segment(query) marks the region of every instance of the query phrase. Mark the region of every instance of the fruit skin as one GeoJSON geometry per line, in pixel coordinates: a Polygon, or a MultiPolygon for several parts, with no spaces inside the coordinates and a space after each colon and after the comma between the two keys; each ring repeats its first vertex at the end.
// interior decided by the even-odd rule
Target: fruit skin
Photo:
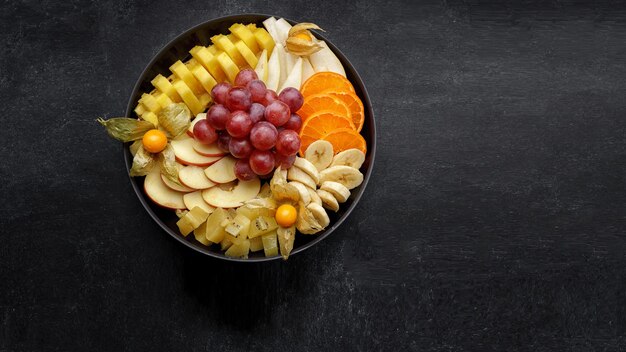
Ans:
{"type": "Polygon", "coordinates": [[[231,138],[229,145],[229,150],[231,154],[236,158],[240,159],[244,158],[248,158],[252,152],[253,148],[252,145],[248,139],[231,138]]]}
{"type": "Polygon", "coordinates": [[[231,114],[229,110],[225,106],[221,104],[215,104],[209,109],[206,115],[206,119],[213,128],[217,130],[223,130],[226,128],[226,124],[231,114]]]}
{"type": "Polygon", "coordinates": [[[218,139],[217,133],[213,127],[209,123],[206,119],[204,119],[196,123],[194,127],[193,132],[194,137],[199,143],[207,145],[214,143],[218,139]]]}
{"type": "Polygon", "coordinates": [[[258,80],[253,80],[247,83],[246,88],[250,91],[251,95],[252,102],[256,103],[260,103],[264,100],[265,94],[267,90],[265,83],[263,81],[256,79],[258,80]]]}
{"type": "Polygon", "coordinates": [[[277,100],[272,102],[266,106],[265,115],[264,115],[266,120],[273,124],[277,127],[284,125],[289,119],[291,115],[291,112],[287,104],[286,104],[281,101],[277,100]]]}
{"type": "Polygon", "coordinates": [[[144,181],[144,190],[147,196],[154,202],[160,206],[172,209],[186,209],[183,198],[184,193],[175,191],[166,186],[163,182],[161,176],[160,169],[155,166],[146,177],[144,181]]]}
{"type": "Polygon", "coordinates": [[[222,82],[213,87],[211,91],[211,96],[214,102],[218,104],[225,104],[228,93],[231,87],[231,84],[227,82],[222,82]]]}
{"type": "Polygon", "coordinates": [[[274,168],[275,162],[274,157],[270,151],[265,151],[256,149],[258,150],[254,150],[250,156],[250,165],[253,171],[258,175],[265,175],[270,173],[274,168]]]}
{"type": "Polygon", "coordinates": [[[304,99],[301,93],[295,88],[291,87],[286,87],[288,88],[283,89],[279,95],[279,100],[287,104],[292,112],[297,112],[302,106],[304,102],[304,99]]]}
{"type": "Polygon", "coordinates": [[[304,157],[316,167],[319,172],[327,168],[332,162],[334,153],[332,144],[330,142],[322,140],[318,140],[310,144],[305,153],[304,152],[304,157]]]}
{"type": "Polygon", "coordinates": [[[274,147],[278,136],[278,131],[274,125],[266,121],[260,121],[254,125],[250,132],[250,139],[254,147],[260,150],[268,150],[274,147]]]}
{"type": "Polygon", "coordinates": [[[226,125],[226,129],[231,136],[235,138],[242,138],[247,136],[250,132],[253,126],[252,120],[250,118],[248,113],[244,111],[235,111],[227,122],[226,125]]]}
{"type": "Polygon", "coordinates": [[[265,96],[262,102],[261,103],[262,105],[267,106],[272,102],[278,100],[278,96],[276,92],[273,90],[270,89],[266,90],[265,96]]]}
{"type": "Polygon", "coordinates": [[[301,117],[297,114],[296,113],[292,113],[288,121],[282,126],[286,129],[292,130],[298,132],[300,132],[302,125],[302,121],[301,117]]]}
{"type": "Polygon", "coordinates": [[[158,153],[165,149],[167,142],[167,138],[164,132],[157,129],[148,130],[144,135],[142,139],[142,143],[145,150],[151,153],[158,153]]]}
{"type": "Polygon", "coordinates": [[[236,77],[234,83],[236,86],[240,86],[244,87],[250,82],[254,80],[258,80],[258,76],[254,70],[247,68],[249,69],[244,69],[239,72],[236,77]]]}
{"type": "Polygon", "coordinates": [[[218,134],[218,138],[217,143],[219,149],[227,153],[229,152],[229,144],[231,137],[226,131],[223,131],[218,134]]]}
{"type": "Polygon", "coordinates": [[[234,86],[229,89],[225,105],[229,110],[234,111],[239,110],[243,111],[247,111],[252,103],[251,94],[245,87],[238,86],[234,86]]]}
{"type": "Polygon", "coordinates": [[[247,181],[257,177],[257,176],[251,168],[249,164],[249,160],[247,159],[239,159],[236,163],[234,169],[235,174],[238,179],[242,181],[247,181]]]}
{"type": "Polygon", "coordinates": [[[298,135],[296,131],[290,130],[284,130],[279,133],[276,144],[276,149],[277,153],[284,155],[290,156],[296,154],[300,148],[301,143],[298,135]]]}
{"type": "Polygon", "coordinates": [[[286,170],[290,168],[291,168],[295,161],[296,155],[289,156],[285,156],[277,153],[274,155],[275,159],[275,167],[281,167],[282,170],[286,170]]]}
{"type": "Polygon", "coordinates": [[[289,204],[283,204],[277,208],[275,218],[277,223],[282,227],[289,227],[295,224],[297,217],[297,213],[296,208],[289,204]]]}
{"type": "Polygon", "coordinates": [[[258,103],[252,103],[249,110],[249,115],[254,125],[255,124],[263,120],[264,118],[265,107],[262,104],[258,103]]]}

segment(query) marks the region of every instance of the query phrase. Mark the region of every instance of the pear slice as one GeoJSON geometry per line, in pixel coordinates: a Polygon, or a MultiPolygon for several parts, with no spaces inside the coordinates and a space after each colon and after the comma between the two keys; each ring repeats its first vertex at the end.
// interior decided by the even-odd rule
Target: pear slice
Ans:
{"type": "Polygon", "coordinates": [[[226,183],[231,182],[237,179],[234,172],[234,168],[236,161],[236,159],[230,156],[227,156],[210,166],[205,170],[205,175],[213,182],[222,184],[226,183]]]}
{"type": "Polygon", "coordinates": [[[278,39],[278,43],[279,43],[283,46],[284,46],[288,37],[289,33],[289,32],[292,27],[284,18],[280,18],[276,20],[275,24],[276,32],[278,39]]]}
{"type": "Polygon", "coordinates": [[[161,177],[160,168],[156,167],[146,176],[144,183],[144,190],[147,196],[155,203],[163,207],[173,209],[186,209],[183,199],[184,193],[175,191],[165,185],[161,177]]]}
{"type": "Polygon", "coordinates": [[[268,63],[267,59],[267,51],[265,48],[261,53],[258,60],[257,64],[255,68],[255,71],[260,80],[261,80],[265,83],[267,83],[267,67],[268,63]]]}
{"type": "Polygon", "coordinates": [[[302,77],[301,82],[303,83],[311,77],[315,72],[308,58],[304,57],[306,58],[303,58],[302,69],[302,77]]]}
{"type": "Polygon", "coordinates": [[[265,28],[275,43],[276,44],[280,44],[279,38],[277,33],[276,24],[276,20],[273,16],[263,21],[263,24],[265,28]]]}
{"type": "Polygon", "coordinates": [[[260,180],[256,178],[248,181],[238,181],[234,186],[230,185],[220,185],[207,189],[202,192],[203,199],[209,204],[215,207],[226,208],[236,208],[242,206],[244,202],[256,197],[260,189],[260,180]]]}
{"type": "Polygon", "coordinates": [[[310,61],[316,72],[327,71],[334,72],[339,74],[345,77],[346,76],[344,68],[340,61],[324,41],[318,42],[322,45],[322,49],[315,53],[309,56],[310,61]]]}
{"type": "Polygon", "coordinates": [[[278,46],[276,46],[271,55],[268,61],[267,68],[267,76],[266,85],[267,89],[270,89],[276,91],[278,87],[280,79],[281,70],[280,63],[278,46]]]}
{"type": "Polygon", "coordinates": [[[301,85],[303,60],[302,58],[298,58],[292,70],[285,81],[277,92],[280,94],[284,89],[288,87],[292,87],[296,89],[300,89],[301,85]]]}

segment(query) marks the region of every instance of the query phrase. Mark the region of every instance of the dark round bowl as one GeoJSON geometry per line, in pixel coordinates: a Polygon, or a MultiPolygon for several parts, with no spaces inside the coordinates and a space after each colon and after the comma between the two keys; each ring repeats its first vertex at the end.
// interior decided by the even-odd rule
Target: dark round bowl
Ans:
{"type": "MultiPolygon", "coordinates": [[[[225,34],[229,32],[228,28],[234,23],[255,23],[262,27],[262,21],[271,16],[262,14],[243,14],[214,19],[195,26],[181,34],[167,44],[151,61],[143,71],[134,88],[129,101],[126,113],[126,117],[135,117],[134,108],[142,92],[148,92],[152,90],[151,79],[158,74],[162,74],[166,77],[170,75],[169,68],[175,61],[190,59],[189,50],[196,45],[209,45],[211,36],[221,33],[225,34]]],[[[333,45],[331,41],[316,33],[317,38],[324,40],[341,61],[346,71],[347,78],[351,81],[358,95],[362,99],[365,109],[365,122],[361,133],[367,142],[368,150],[363,166],[360,170],[365,170],[363,184],[352,190],[351,196],[346,203],[342,204],[338,212],[329,214],[331,225],[324,231],[315,235],[308,235],[298,234],[291,255],[297,254],[321,241],[333,232],[349,215],[355,207],[362,195],[371,175],[376,149],[376,136],[374,116],[371,103],[366,89],[360,77],[352,65],[342,52],[333,45]]],[[[266,258],[262,252],[250,253],[249,259],[238,259],[226,257],[217,246],[206,247],[195,240],[194,236],[183,237],[179,232],[176,223],[178,219],[173,210],[162,208],[151,201],[145,194],[143,190],[143,184],[144,178],[130,177],[131,184],[141,203],[150,215],[169,235],[189,248],[212,257],[239,262],[257,262],[274,260],[282,257],[279,256],[266,258]]],[[[132,164],[132,157],[127,144],[124,148],[124,159],[128,171],[132,164]]],[[[288,20],[292,25],[297,22],[288,20]]]]}

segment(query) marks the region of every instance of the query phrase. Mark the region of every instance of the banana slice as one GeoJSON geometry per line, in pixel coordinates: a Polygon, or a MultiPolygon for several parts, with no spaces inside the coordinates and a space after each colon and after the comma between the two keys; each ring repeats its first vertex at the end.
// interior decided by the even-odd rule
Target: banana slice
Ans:
{"type": "Polygon", "coordinates": [[[307,191],[308,191],[311,198],[311,202],[316,203],[320,205],[323,205],[323,203],[321,199],[317,193],[316,192],[316,191],[308,187],[306,187],[307,191]]]}
{"type": "Polygon", "coordinates": [[[317,183],[306,173],[301,169],[297,167],[292,167],[288,170],[287,175],[287,179],[290,181],[296,181],[301,183],[308,187],[315,189],[317,183]]]}
{"type": "Polygon", "coordinates": [[[324,207],[335,212],[339,211],[339,205],[335,197],[331,193],[324,190],[318,189],[316,192],[322,202],[324,207]]]}
{"type": "Polygon", "coordinates": [[[328,181],[332,181],[340,183],[349,189],[352,189],[359,186],[363,181],[363,174],[358,170],[348,166],[341,165],[337,166],[333,166],[324,170],[320,172],[320,184],[328,181]]]}
{"type": "Polygon", "coordinates": [[[289,184],[294,186],[297,189],[300,196],[300,200],[306,205],[307,205],[312,201],[311,196],[306,186],[300,182],[296,181],[291,181],[293,182],[289,182],[289,184]]]}
{"type": "Polygon", "coordinates": [[[354,149],[349,149],[341,152],[335,155],[330,166],[337,166],[341,165],[348,166],[354,168],[358,170],[362,165],[365,159],[365,155],[362,151],[352,148],[354,149]]]}
{"type": "Polygon", "coordinates": [[[321,226],[324,228],[328,226],[330,222],[330,220],[326,211],[323,207],[315,203],[310,203],[307,207],[307,208],[312,214],[321,226]]]}
{"type": "Polygon", "coordinates": [[[305,159],[309,161],[316,167],[319,172],[325,169],[331,164],[333,157],[334,153],[332,144],[329,141],[319,140],[314,142],[309,145],[305,152],[305,159]]]}
{"type": "Polygon", "coordinates": [[[309,161],[303,158],[297,157],[296,158],[293,165],[301,169],[311,177],[316,184],[320,183],[319,182],[319,173],[315,165],[314,165],[309,161]]]}
{"type": "Polygon", "coordinates": [[[332,181],[327,181],[321,184],[320,189],[328,192],[332,194],[336,199],[339,203],[343,203],[347,200],[350,195],[350,191],[345,186],[340,183],[332,181]]]}

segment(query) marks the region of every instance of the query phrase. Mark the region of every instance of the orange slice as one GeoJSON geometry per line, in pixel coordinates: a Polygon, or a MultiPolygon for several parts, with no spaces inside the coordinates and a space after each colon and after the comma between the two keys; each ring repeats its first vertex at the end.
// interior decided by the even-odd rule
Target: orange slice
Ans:
{"type": "Polygon", "coordinates": [[[303,105],[297,112],[301,117],[304,122],[309,116],[310,116],[320,111],[327,111],[339,116],[344,116],[349,118],[351,115],[348,107],[340,98],[324,93],[310,96],[304,99],[303,105]]]}
{"type": "Polygon", "coordinates": [[[343,101],[347,106],[349,110],[352,121],[356,128],[356,132],[360,132],[363,126],[364,122],[364,108],[363,104],[361,100],[355,93],[349,92],[334,92],[330,95],[337,97],[343,101]]]}
{"type": "Polygon", "coordinates": [[[303,155],[309,145],[315,141],[320,139],[333,131],[340,129],[347,129],[354,130],[354,126],[350,118],[340,116],[328,111],[321,111],[309,117],[303,124],[300,132],[301,146],[300,151],[303,155]]]}
{"type": "Polygon", "coordinates": [[[328,141],[333,145],[334,153],[336,154],[342,151],[354,148],[361,150],[365,154],[367,150],[366,142],[362,136],[354,130],[349,128],[339,128],[323,136],[322,139],[328,141]]]}
{"type": "Polygon", "coordinates": [[[340,92],[355,92],[354,88],[348,79],[334,72],[318,72],[305,81],[302,85],[300,90],[302,95],[306,98],[306,97],[327,91],[340,92]]]}

